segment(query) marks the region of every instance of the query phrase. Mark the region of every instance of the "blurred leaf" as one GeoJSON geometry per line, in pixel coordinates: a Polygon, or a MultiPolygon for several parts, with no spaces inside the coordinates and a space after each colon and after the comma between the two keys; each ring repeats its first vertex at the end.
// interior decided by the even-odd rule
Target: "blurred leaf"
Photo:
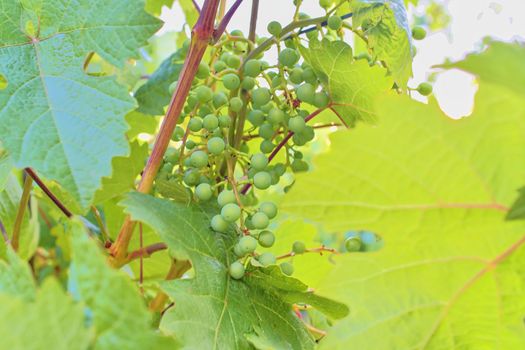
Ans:
{"type": "Polygon", "coordinates": [[[0,295],[3,294],[20,298],[25,301],[32,301],[35,299],[36,291],[35,282],[28,264],[15,254],[16,253],[9,247],[6,251],[6,261],[0,260],[0,295]]]}

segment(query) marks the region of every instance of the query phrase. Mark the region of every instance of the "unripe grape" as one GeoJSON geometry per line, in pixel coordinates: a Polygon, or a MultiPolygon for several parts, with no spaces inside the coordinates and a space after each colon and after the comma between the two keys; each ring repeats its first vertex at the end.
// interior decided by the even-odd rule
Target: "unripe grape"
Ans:
{"type": "Polygon", "coordinates": [[[271,97],[270,91],[266,88],[258,88],[252,91],[252,100],[255,106],[260,106],[264,105],[270,101],[271,97]]]}
{"type": "Polygon", "coordinates": [[[232,55],[227,58],[226,63],[229,67],[236,69],[240,66],[241,62],[241,61],[239,57],[235,55],[232,55]]]}
{"type": "Polygon", "coordinates": [[[279,76],[276,76],[272,79],[271,84],[272,89],[283,90],[286,85],[286,83],[283,77],[279,76]]]}
{"type": "Polygon", "coordinates": [[[260,110],[267,114],[274,108],[275,104],[271,101],[259,107],[260,110]]]}
{"type": "Polygon", "coordinates": [[[247,76],[246,78],[245,76],[241,84],[241,87],[246,90],[250,90],[254,88],[255,84],[255,79],[251,77],[247,76]]]}
{"type": "Polygon", "coordinates": [[[214,64],[214,71],[217,73],[222,71],[227,68],[227,67],[226,63],[220,60],[217,60],[214,64]]]}
{"type": "MultiPolygon", "coordinates": [[[[168,149],[166,152],[164,159],[166,163],[166,164],[170,163],[174,164],[179,162],[180,155],[180,151],[174,148],[168,148],[168,149]]],[[[170,171],[171,173],[171,168],[170,171]]]]}
{"type": "Polygon", "coordinates": [[[232,263],[229,268],[229,273],[232,278],[237,280],[242,278],[243,277],[245,273],[245,269],[243,264],[237,261],[236,261],[232,263]]]}
{"type": "Polygon", "coordinates": [[[331,6],[333,1],[331,0],[320,0],[319,3],[319,4],[322,8],[327,9],[331,6]]]}
{"type": "Polygon", "coordinates": [[[279,37],[282,30],[282,27],[280,23],[276,21],[272,21],[268,24],[267,28],[268,32],[272,35],[276,37],[279,37]]]}
{"type": "Polygon", "coordinates": [[[265,230],[260,233],[258,238],[259,244],[263,247],[267,248],[272,247],[275,241],[275,236],[271,231],[265,230]]]}
{"type": "Polygon", "coordinates": [[[229,73],[229,74],[224,75],[222,79],[223,85],[229,90],[233,90],[237,89],[240,85],[240,80],[238,76],[237,75],[233,73],[229,73]]]}
{"type": "Polygon", "coordinates": [[[215,115],[211,114],[208,114],[203,120],[203,127],[209,131],[212,131],[216,129],[219,125],[218,119],[215,115]]]}
{"type": "Polygon", "coordinates": [[[262,153],[267,154],[271,152],[272,152],[275,147],[275,146],[272,141],[268,140],[263,140],[260,145],[260,149],[262,153]]]}
{"type": "Polygon", "coordinates": [[[194,148],[196,145],[196,143],[192,140],[190,139],[186,141],[186,146],[185,144],[186,149],[190,150],[194,148]]]}
{"type": "Polygon", "coordinates": [[[202,151],[199,150],[192,153],[190,157],[191,162],[192,166],[196,167],[197,168],[202,168],[208,165],[208,155],[206,152],[202,151]]]}
{"type": "Polygon", "coordinates": [[[306,247],[304,242],[300,241],[295,241],[292,246],[292,251],[296,254],[302,254],[306,251],[306,247]]]}
{"type": "Polygon", "coordinates": [[[224,207],[227,204],[236,202],[236,198],[233,192],[234,191],[227,190],[223,190],[218,196],[217,201],[220,207],[224,207]]]}
{"type": "Polygon", "coordinates": [[[239,219],[241,214],[241,210],[239,206],[237,204],[233,203],[227,203],[221,210],[221,215],[224,219],[225,221],[230,222],[234,222],[239,219]]]}
{"type": "Polygon", "coordinates": [[[314,100],[315,94],[315,89],[313,85],[308,83],[305,83],[300,86],[296,89],[297,97],[302,101],[313,104],[314,100]]]}
{"type": "Polygon", "coordinates": [[[257,259],[261,265],[266,266],[273,265],[276,263],[276,259],[275,255],[269,252],[268,252],[261,254],[257,259]]]}
{"type": "Polygon", "coordinates": [[[200,175],[197,171],[191,170],[185,172],[183,179],[184,183],[189,186],[194,186],[198,184],[200,179],[200,175]]]}
{"type": "Polygon", "coordinates": [[[253,181],[254,181],[254,185],[256,188],[264,190],[270,187],[271,183],[271,177],[269,173],[267,172],[262,171],[255,174],[253,181]]]}
{"type": "Polygon", "coordinates": [[[423,27],[417,26],[412,29],[412,37],[416,40],[422,40],[426,37],[427,33],[425,29],[423,27]]]}
{"type": "Polygon", "coordinates": [[[272,138],[275,132],[274,128],[273,128],[272,124],[268,123],[269,122],[264,122],[259,128],[259,135],[263,138],[268,140],[272,138]]]}
{"type": "Polygon", "coordinates": [[[267,228],[270,221],[266,215],[266,214],[262,212],[259,212],[252,215],[252,224],[256,229],[261,230],[267,228]]]}
{"type": "Polygon", "coordinates": [[[301,68],[297,67],[296,67],[294,68],[293,68],[289,75],[289,80],[294,84],[298,84],[302,83],[303,79],[303,71],[301,68]]]}
{"type": "Polygon", "coordinates": [[[349,238],[345,240],[345,249],[349,252],[355,252],[360,251],[361,247],[362,247],[362,243],[359,237],[353,236],[355,237],[349,237],[349,238]]]}
{"type": "Polygon", "coordinates": [[[258,154],[255,154],[251,157],[250,162],[251,168],[256,169],[254,170],[260,171],[264,170],[267,167],[268,163],[268,159],[265,155],[261,153],[256,153],[258,154]]]}
{"type": "Polygon", "coordinates": [[[249,77],[256,77],[261,73],[262,69],[261,62],[258,60],[250,60],[245,63],[244,68],[244,74],[249,77]]]}
{"type": "Polygon", "coordinates": [[[197,117],[192,117],[194,118],[191,118],[188,124],[188,128],[193,132],[197,132],[201,130],[202,128],[203,122],[201,118],[197,117]]]}
{"type": "Polygon", "coordinates": [[[336,15],[333,15],[329,17],[327,21],[328,27],[333,30],[338,30],[340,29],[342,25],[342,18],[336,15]]]}
{"type": "Polygon", "coordinates": [[[237,97],[232,97],[234,98],[231,98],[229,103],[230,107],[230,109],[234,112],[238,112],[242,109],[243,105],[243,102],[241,98],[237,97]]]}
{"type": "Polygon", "coordinates": [[[197,74],[196,72],[196,77],[200,79],[205,79],[209,76],[210,72],[209,66],[205,62],[201,62],[198,67],[197,74]]]}
{"type": "Polygon", "coordinates": [[[174,131],[171,138],[174,141],[181,141],[184,136],[185,132],[183,128],[179,126],[177,126],[174,131]]]}
{"type": "Polygon", "coordinates": [[[417,90],[421,95],[426,96],[430,95],[432,93],[433,89],[432,85],[426,82],[422,82],[424,83],[419,84],[417,88],[417,90]]]}
{"type": "Polygon", "coordinates": [[[220,154],[224,151],[225,147],[225,143],[223,139],[219,137],[213,137],[208,140],[207,144],[207,148],[210,153],[215,155],[219,155],[220,154]]]}
{"type": "Polygon", "coordinates": [[[168,90],[171,96],[174,92],[175,92],[178,82],[179,81],[175,81],[173,82],[169,85],[168,90]]]}
{"type": "Polygon", "coordinates": [[[285,174],[286,170],[286,166],[285,165],[281,163],[278,163],[274,165],[274,170],[277,174],[277,175],[281,176],[285,174]]]}
{"type": "Polygon", "coordinates": [[[219,123],[219,127],[224,128],[229,127],[231,123],[231,120],[229,115],[221,115],[218,117],[219,123]]]}
{"type": "Polygon", "coordinates": [[[304,129],[306,125],[305,121],[302,117],[298,116],[291,118],[290,119],[288,123],[288,127],[292,132],[296,133],[300,133],[304,129]]]}
{"type": "Polygon", "coordinates": [[[284,262],[280,264],[281,271],[286,275],[289,276],[293,275],[294,269],[293,265],[289,262],[284,262]]]}
{"type": "Polygon", "coordinates": [[[315,92],[313,104],[317,107],[319,108],[323,108],[327,106],[329,102],[329,98],[327,94],[323,92],[317,92],[316,94],[315,92]]]}
{"type": "Polygon", "coordinates": [[[213,106],[216,108],[218,108],[228,103],[228,98],[226,94],[224,92],[220,91],[213,94],[213,106]]]}
{"type": "Polygon", "coordinates": [[[270,123],[274,124],[278,124],[282,122],[283,122],[285,114],[284,113],[284,112],[277,108],[273,108],[269,111],[267,119],[270,123]]]}
{"type": "Polygon", "coordinates": [[[206,105],[200,105],[198,113],[199,117],[203,118],[209,114],[211,114],[213,112],[211,108],[206,105]]]}
{"type": "Polygon", "coordinates": [[[288,39],[284,41],[286,47],[294,49],[296,49],[296,44],[294,40],[288,40],[288,39]]]}
{"type": "Polygon", "coordinates": [[[262,202],[259,207],[259,210],[267,215],[269,219],[272,219],[276,217],[278,211],[277,206],[272,202],[267,202],[262,202]]]}
{"type": "Polygon", "coordinates": [[[196,96],[199,102],[204,103],[209,102],[213,97],[213,92],[209,87],[205,86],[200,86],[194,91],[196,92],[196,96]]]}
{"type": "Polygon", "coordinates": [[[263,124],[264,120],[265,120],[263,112],[255,109],[256,110],[252,110],[249,112],[247,117],[251,124],[255,126],[259,126],[263,124]]]}
{"type": "Polygon", "coordinates": [[[316,84],[317,82],[317,77],[313,69],[311,68],[303,68],[303,80],[307,83],[312,84],[316,84]]]}
{"type": "Polygon", "coordinates": [[[280,52],[278,57],[279,63],[287,67],[291,68],[296,64],[299,59],[299,55],[296,50],[288,48],[285,48],[280,52]]]}
{"type": "Polygon", "coordinates": [[[249,254],[254,252],[257,246],[257,240],[254,238],[250,236],[244,236],[239,240],[238,244],[240,252],[244,253],[244,255],[249,254]]]}
{"type": "Polygon", "coordinates": [[[196,187],[195,192],[195,193],[198,199],[202,201],[206,201],[210,199],[212,197],[213,193],[212,187],[209,184],[205,183],[201,183],[196,187]]]}
{"type": "Polygon", "coordinates": [[[292,171],[295,172],[302,172],[307,171],[309,167],[308,165],[309,164],[304,161],[300,159],[296,159],[292,162],[291,167],[292,171]]]}

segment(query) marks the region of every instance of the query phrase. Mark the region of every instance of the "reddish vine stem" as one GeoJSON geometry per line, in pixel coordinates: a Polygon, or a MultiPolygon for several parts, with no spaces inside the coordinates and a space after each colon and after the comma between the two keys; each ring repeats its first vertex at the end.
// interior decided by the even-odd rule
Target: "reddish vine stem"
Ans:
{"type": "Polygon", "coordinates": [[[213,37],[213,42],[217,42],[225,31],[228,24],[242,2],[244,0],[236,0],[236,1],[227,12],[221,20],[217,28],[214,32],[213,37]]]}
{"type": "MultiPolygon", "coordinates": [[[[328,248],[323,245],[320,247],[307,249],[306,248],[305,253],[318,253],[322,255],[323,252],[328,252],[334,254],[338,254],[337,250],[333,248],[328,248]]],[[[292,257],[298,255],[294,251],[281,255],[276,258],[277,260],[292,257]]]]}
{"type": "Polygon", "coordinates": [[[13,229],[11,244],[14,250],[17,251],[19,246],[19,241],[21,228],[26,209],[28,205],[33,181],[30,176],[25,176],[22,197],[21,195],[19,206],[16,217],[13,229]]]}
{"type": "Polygon", "coordinates": [[[40,188],[48,197],[63,213],[65,215],[70,219],[73,215],[66,207],[50,190],[43,182],[35,172],[32,168],[25,168],[26,173],[31,177],[40,188]]]}
{"type": "Polygon", "coordinates": [[[197,2],[195,1],[197,0],[192,0],[192,2],[197,12],[200,14],[201,10],[201,9],[197,2]]]}
{"type": "MultiPolygon", "coordinates": [[[[314,129],[320,129],[332,127],[340,127],[343,125],[339,123],[327,123],[325,124],[315,125],[311,127],[314,129]]],[[[243,140],[249,140],[257,138],[261,137],[259,136],[261,135],[253,134],[249,134],[245,136],[244,135],[243,140]]],[[[280,131],[276,132],[276,135],[279,135],[284,133],[284,131],[280,131]]]]}
{"type": "MultiPolygon", "coordinates": [[[[128,255],[126,259],[126,263],[138,259],[148,258],[149,257],[156,252],[162,251],[167,249],[167,245],[162,242],[158,242],[160,243],[156,243],[143,247],[142,247],[128,254],[128,255]]],[[[139,225],[139,235],[142,231],[142,225],[139,225]]]]}
{"type": "MultiPolygon", "coordinates": [[[[219,4],[219,0],[206,0],[203,6],[198,20],[192,31],[192,35],[190,47],[174,93],[167,112],[155,141],[151,155],[144,170],[141,180],[138,186],[138,191],[142,193],[150,193],[154,180],[159,170],[163,156],[168,147],[173,132],[177,124],[181,112],[192,85],[196,72],[208,45],[214,34],[214,24],[219,4]]],[[[110,248],[110,254],[115,258],[117,262],[125,259],[127,254],[128,247],[133,233],[134,223],[129,216],[127,216],[115,242],[110,248]]]]}
{"type": "Polygon", "coordinates": [[[250,26],[249,31],[249,35],[248,37],[250,41],[255,42],[256,34],[256,28],[258,15],[259,5],[259,0],[253,0],[252,4],[251,13],[250,26]]]}

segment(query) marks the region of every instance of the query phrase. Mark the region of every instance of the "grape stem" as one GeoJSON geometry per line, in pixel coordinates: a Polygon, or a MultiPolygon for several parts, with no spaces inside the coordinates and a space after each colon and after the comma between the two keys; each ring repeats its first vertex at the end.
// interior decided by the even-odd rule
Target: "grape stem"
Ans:
{"type": "Polygon", "coordinates": [[[228,24],[242,2],[244,0],[236,0],[235,2],[221,20],[216,30],[214,30],[213,37],[213,43],[217,42],[225,31],[228,24]]]}
{"type": "Polygon", "coordinates": [[[256,28],[258,15],[259,5],[259,0],[253,0],[252,2],[251,15],[250,21],[249,34],[248,39],[253,42],[255,42],[256,34],[256,28]]]}
{"type": "Polygon", "coordinates": [[[22,223],[26,209],[28,206],[33,181],[31,177],[26,174],[23,187],[23,192],[20,200],[18,209],[14,225],[11,243],[13,250],[17,251],[19,246],[19,242],[20,234],[22,223]]]}
{"type": "Polygon", "coordinates": [[[48,197],[62,212],[66,217],[70,218],[73,216],[72,212],[68,210],[66,206],[59,200],[43,182],[40,178],[32,168],[25,168],[25,172],[29,175],[40,188],[48,197]]]}
{"type": "MultiPolygon", "coordinates": [[[[150,158],[149,158],[137,189],[140,193],[149,193],[152,188],[154,180],[160,168],[164,154],[168,147],[173,132],[176,126],[199,65],[203,57],[208,45],[214,34],[214,25],[220,0],[206,0],[204,3],[198,19],[192,31],[192,35],[190,47],[187,55],[175,90],[166,114],[156,138],[150,158]]],[[[118,265],[118,262],[126,259],[129,244],[133,233],[134,223],[128,215],[123,224],[115,242],[110,248],[110,253],[113,258],[109,261],[118,265]]]]}
{"type": "MultiPolygon", "coordinates": [[[[339,127],[343,126],[343,124],[337,123],[328,123],[324,124],[321,124],[312,126],[313,129],[320,129],[334,127],[339,127]]],[[[246,141],[261,137],[259,136],[261,135],[253,134],[249,134],[243,137],[244,138],[242,139],[246,141]]],[[[276,132],[276,135],[279,135],[284,133],[286,131],[280,130],[276,132]]]]}
{"type": "MultiPolygon", "coordinates": [[[[306,249],[304,253],[318,253],[322,256],[323,252],[328,252],[332,254],[340,254],[337,250],[333,248],[329,248],[323,245],[322,246],[315,248],[306,249]]],[[[301,255],[292,251],[290,252],[276,257],[277,260],[284,259],[296,256],[297,255],[301,255]]]]}
{"type": "Polygon", "coordinates": [[[100,213],[96,206],[91,206],[92,211],[95,217],[95,219],[100,230],[100,231],[105,244],[106,243],[110,242],[109,235],[106,228],[104,224],[100,213]]]}
{"type": "MultiPolygon", "coordinates": [[[[158,242],[160,243],[155,243],[138,249],[128,254],[127,258],[125,263],[128,263],[134,260],[138,259],[147,258],[151,256],[153,254],[157,252],[162,251],[167,249],[167,245],[162,242],[158,242]]],[[[140,226],[139,224],[139,230],[140,228],[141,224],[140,226]]]]}
{"type": "Polygon", "coordinates": [[[201,9],[197,2],[195,1],[197,0],[192,0],[192,2],[197,12],[200,14],[201,10],[201,9]]]}

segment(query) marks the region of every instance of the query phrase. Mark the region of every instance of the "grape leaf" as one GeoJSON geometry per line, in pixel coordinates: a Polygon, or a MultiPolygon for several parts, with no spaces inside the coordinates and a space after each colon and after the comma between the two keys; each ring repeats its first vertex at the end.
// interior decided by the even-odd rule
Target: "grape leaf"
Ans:
{"type": "Polygon", "coordinates": [[[305,60],[313,67],[321,82],[329,94],[334,104],[333,108],[343,123],[348,126],[352,126],[358,121],[375,121],[375,114],[373,110],[374,101],[379,96],[387,92],[392,87],[392,82],[386,75],[386,71],[378,66],[370,67],[365,60],[354,60],[351,47],[343,41],[337,41],[331,42],[325,39],[321,41],[310,41],[309,48],[301,47],[301,52],[305,60]]]}
{"type": "Polygon", "coordinates": [[[361,126],[354,130],[336,133],[331,140],[331,151],[317,159],[313,173],[298,176],[297,183],[283,203],[283,209],[322,223],[329,231],[364,230],[379,233],[387,243],[379,252],[350,254],[335,258],[335,267],[312,260],[309,273],[323,271],[313,286],[319,293],[351,303],[354,311],[350,317],[337,324],[321,344],[328,349],[346,349],[350,345],[357,348],[390,349],[437,349],[458,347],[516,349],[525,347],[523,319],[525,312],[525,273],[521,266],[525,263],[525,225],[521,222],[509,222],[504,219],[525,174],[525,109],[522,96],[505,87],[481,80],[472,117],[454,121],[446,117],[432,99],[428,106],[405,98],[386,98],[377,109],[382,122],[378,127],[361,126]]]}
{"type": "Polygon", "coordinates": [[[139,103],[138,112],[154,115],[164,115],[164,107],[170,102],[171,96],[168,90],[171,83],[177,80],[182,69],[184,56],[181,50],[178,50],[162,62],[158,69],[153,73],[146,83],[139,88],[135,94],[135,97],[139,103]]]}
{"type": "Polygon", "coordinates": [[[134,108],[135,103],[124,87],[118,85],[114,77],[102,77],[88,76],[81,69],[89,53],[94,51],[113,65],[122,66],[125,59],[136,56],[137,50],[159,27],[160,21],[144,12],[142,0],[119,1],[115,0],[84,0],[69,2],[58,0],[43,1],[12,1],[4,3],[0,16],[0,74],[7,78],[8,87],[0,91],[0,139],[17,167],[32,167],[44,177],[57,181],[75,197],[83,207],[88,207],[100,182],[100,177],[109,175],[111,171],[111,159],[115,156],[128,154],[128,146],[124,134],[127,128],[124,117],[127,112],[134,108]]]}
{"type": "Polygon", "coordinates": [[[169,8],[173,7],[174,0],[146,0],[145,9],[150,13],[157,16],[161,14],[163,5],[169,8]]]}
{"type": "Polygon", "coordinates": [[[261,269],[250,268],[243,280],[232,280],[228,273],[228,267],[234,258],[232,248],[236,240],[235,235],[214,233],[209,227],[210,216],[202,209],[194,206],[189,206],[132,192],[122,203],[133,218],[148,224],[161,235],[177,258],[190,259],[195,270],[196,277],[191,280],[181,280],[165,282],[162,288],[177,302],[176,306],[166,312],[161,322],[161,329],[174,333],[186,347],[198,347],[227,349],[248,348],[246,335],[250,335],[250,342],[261,342],[274,344],[276,348],[291,349],[307,349],[313,347],[313,341],[299,319],[292,312],[291,303],[306,302],[335,317],[344,317],[348,311],[344,305],[307,292],[307,287],[300,281],[283,275],[277,266],[261,269]]]}
{"type": "Polygon", "coordinates": [[[81,304],[74,304],[70,297],[64,292],[58,282],[53,279],[47,279],[38,291],[34,302],[27,302],[23,299],[16,296],[0,293],[0,336],[3,349],[18,350],[36,350],[41,349],[74,350],[88,349],[93,333],[85,327],[84,312],[81,304]]]}
{"type": "Polygon", "coordinates": [[[95,349],[135,349],[140,348],[169,349],[175,347],[172,339],[163,337],[150,327],[151,316],[146,307],[134,283],[122,272],[110,269],[104,257],[95,244],[88,236],[86,231],[80,222],[75,221],[71,225],[73,263],[70,272],[70,289],[79,299],[83,300],[93,316],[93,323],[97,336],[95,349]]]}
{"type": "Polygon", "coordinates": [[[36,291],[35,282],[28,264],[15,254],[15,253],[10,247],[6,249],[6,261],[0,260],[0,294],[4,294],[17,297],[27,301],[31,301],[35,299],[36,291]]]}
{"type": "Polygon", "coordinates": [[[363,27],[364,33],[368,40],[368,47],[378,60],[384,61],[388,67],[396,83],[403,89],[405,89],[408,81],[412,75],[412,38],[405,7],[402,0],[358,0],[350,5],[353,11],[353,18],[352,23],[355,28],[363,27]]]}
{"type": "Polygon", "coordinates": [[[7,152],[3,151],[0,147],[0,191],[2,191],[9,178],[9,175],[13,167],[11,159],[8,155],[7,152]]]}
{"type": "Polygon", "coordinates": [[[509,210],[507,214],[507,220],[520,220],[525,219],[525,188],[520,188],[519,191],[519,195],[518,197],[512,206],[509,210]]]}

